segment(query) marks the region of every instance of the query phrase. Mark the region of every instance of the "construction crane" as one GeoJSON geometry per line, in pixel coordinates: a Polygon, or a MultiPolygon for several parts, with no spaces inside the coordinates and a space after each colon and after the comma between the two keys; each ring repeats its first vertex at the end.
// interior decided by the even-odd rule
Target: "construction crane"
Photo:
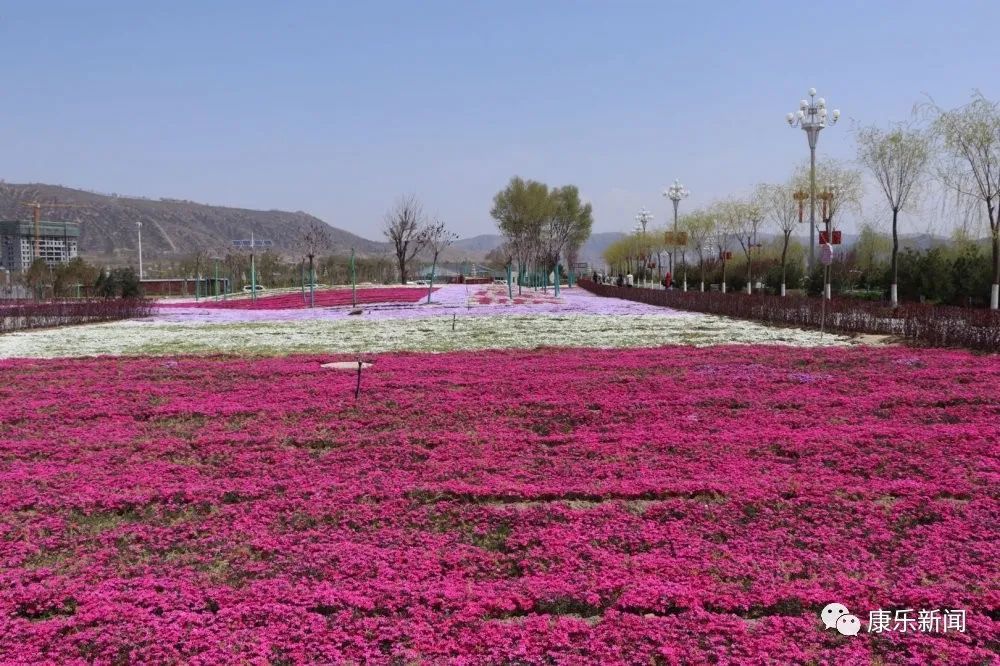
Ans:
{"type": "Polygon", "coordinates": [[[51,208],[84,208],[89,206],[79,204],[41,203],[43,202],[22,202],[20,205],[33,208],[34,234],[34,246],[33,261],[41,257],[40,244],[40,234],[41,212],[42,207],[51,208]]]}

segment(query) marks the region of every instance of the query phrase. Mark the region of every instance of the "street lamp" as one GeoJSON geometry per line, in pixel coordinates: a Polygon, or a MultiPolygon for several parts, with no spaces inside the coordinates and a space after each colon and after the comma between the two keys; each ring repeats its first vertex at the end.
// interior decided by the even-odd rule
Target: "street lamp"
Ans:
{"type": "Polygon", "coordinates": [[[688,197],[690,193],[676,178],[672,185],[663,192],[664,196],[671,200],[673,204],[673,242],[671,246],[670,259],[670,269],[672,275],[675,271],[675,257],[677,242],[678,207],[681,199],[688,197]]]}
{"type": "Polygon", "coordinates": [[[651,223],[654,218],[653,214],[644,207],[643,207],[635,217],[637,224],[637,230],[640,230],[645,235],[648,224],[651,223]]]}
{"type": "Polygon", "coordinates": [[[808,269],[812,270],[815,260],[815,241],[816,237],[815,220],[816,194],[815,165],[816,145],[820,131],[829,125],[835,125],[840,115],[840,110],[834,109],[828,118],[825,98],[816,98],[816,88],[809,88],[809,100],[800,100],[798,112],[788,113],[785,118],[791,128],[798,127],[806,132],[810,149],[810,247],[808,269]]]}
{"type": "MultiPolygon", "coordinates": [[[[644,207],[643,207],[635,217],[636,223],[636,231],[641,233],[640,240],[640,246],[639,251],[641,255],[645,249],[643,246],[645,244],[647,227],[653,220],[653,214],[644,207]]],[[[645,277],[646,268],[644,265],[643,270],[643,277],[645,277]]]]}

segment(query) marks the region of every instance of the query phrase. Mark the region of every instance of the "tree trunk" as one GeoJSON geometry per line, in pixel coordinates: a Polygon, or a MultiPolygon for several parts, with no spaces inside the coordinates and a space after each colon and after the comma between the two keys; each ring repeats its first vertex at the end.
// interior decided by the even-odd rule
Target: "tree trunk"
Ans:
{"type": "Polygon", "coordinates": [[[315,304],[314,264],[313,262],[314,260],[313,255],[309,255],[309,268],[310,290],[310,308],[313,308],[315,304]]]}
{"type": "Polygon", "coordinates": [[[405,247],[402,253],[397,251],[397,260],[400,277],[400,284],[406,284],[406,272],[405,251],[405,247]]]}
{"type": "Polygon", "coordinates": [[[783,248],[781,256],[781,281],[780,296],[786,296],[786,265],[787,253],[790,235],[791,231],[785,231],[784,233],[783,248]]]}
{"type": "Polygon", "coordinates": [[[989,219],[992,237],[993,279],[991,289],[990,309],[995,310],[1000,309],[1000,220],[997,219],[996,212],[991,203],[988,207],[989,219]]]}
{"type": "Polygon", "coordinates": [[[898,249],[898,230],[897,226],[898,208],[893,208],[892,231],[893,242],[891,260],[891,274],[890,297],[891,303],[893,307],[898,305],[897,285],[898,281],[897,271],[898,267],[897,259],[898,249]]]}
{"type": "Polygon", "coordinates": [[[430,304],[436,267],[436,262],[439,254],[435,251],[433,254],[432,267],[430,274],[430,278],[428,288],[427,300],[427,304],[430,304]]]}

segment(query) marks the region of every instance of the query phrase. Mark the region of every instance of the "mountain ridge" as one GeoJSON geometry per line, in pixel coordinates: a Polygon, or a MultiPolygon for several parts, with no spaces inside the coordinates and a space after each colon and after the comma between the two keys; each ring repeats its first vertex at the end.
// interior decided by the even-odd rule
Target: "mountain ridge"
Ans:
{"type": "Polygon", "coordinates": [[[230,252],[233,240],[248,238],[253,234],[256,238],[273,240],[276,253],[299,257],[305,248],[304,233],[315,223],[324,224],[330,237],[330,252],[347,255],[352,247],[362,256],[383,254],[389,251],[388,243],[371,240],[328,224],[319,218],[301,211],[260,210],[203,204],[181,199],[129,197],[103,194],[61,186],[36,183],[19,184],[1,183],[0,188],[0,219],[31,219],[31,208],[22,204],[42,202],[42,220],[80,222],[80,253],[85,257],[107,263],[127,263],[136,260],[138,252],[137,222],[142,222],[143,260],[150,261],[179,259],[200,250],[210,254],[230,252]],[[70,204],[75,207],[44,207],[46,203],[70,204]]]}

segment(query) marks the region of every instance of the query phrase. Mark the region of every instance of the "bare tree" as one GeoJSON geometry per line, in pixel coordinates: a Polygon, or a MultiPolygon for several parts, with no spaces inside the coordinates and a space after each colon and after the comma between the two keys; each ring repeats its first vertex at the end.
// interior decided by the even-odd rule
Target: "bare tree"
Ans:
{"type": "Polygon", "coordinates": [[[793,197],[794,187],[790,185],[772,184],[764,184],[758,189],[761,205],[769,220],[773,222],[781,232],[783,237],[780,263],[781,267],[781,273],[780,296],[786,296],[786,278],[787,256],[791,236],[799,222],[799,204],[793,197]]]}
{"type": "Polygon", "coordinates": [[[430,302],[436,265],[440,254],[457,240],[458,236],[447,230],[443,221],[436,219],[424,228],[419,234],[422,245],[427,248],[431,256],[432,264],[428,289],[427,304],[430,302]]]}
{"type": "Polygon", "coordinates": [[[315,280],[314,259],[321,250],[329,249],[331,242],[329,230],[328,226],[318,221],[314,220],[307,227],[303,234],[302,239],[309,267],[310,293],[310,308],[314,307],[315,303],[315,280]]]}
{"type": "Polygon", "coordinates": [[[856,135],[859,161],[868,167],[883,192],[892,211],[891,287],[890,292],[892,306],[898,305],[897,291],[898,214],[907,204],[927,166],[930,154],[928,139],[923,131],[902,126],[887,130],[872,126],[859,129],[856,135]]]}
{"type": "Polygon", "coordinates": [[[487,263],[502,265],[506,273],[506,280],[508,288],[508,298],[513,299],[512,286],[512,268],[515,256],[515,250],[510,241],[505,241],[501,244],[488,252],[485,258],[487,263]]]}
{"type": "Polygon", "coordinates": [[[961,196],[975,201],[983,206],[990,226],[993,268],[990,307],[995,310],[1000,306],[1000,200],[1000,104],[989,100],[976,91],[971,103],[947,112],[932,103],[929,108],[934,116],[933,131],[942,144],[944,158],[938,170],[940,179],[961,196]]]}
{"type": "Polygon", "coordinates": [[[422,206],[416,196],[411,194],[399,198],[392,209],[385,214],[383,232],[392,244],[399,272],[401,284],[407,284],[408,269],[412,261],[422,250],[425,242],[422,236],[424,221],[424,215],[422,206]]]}

